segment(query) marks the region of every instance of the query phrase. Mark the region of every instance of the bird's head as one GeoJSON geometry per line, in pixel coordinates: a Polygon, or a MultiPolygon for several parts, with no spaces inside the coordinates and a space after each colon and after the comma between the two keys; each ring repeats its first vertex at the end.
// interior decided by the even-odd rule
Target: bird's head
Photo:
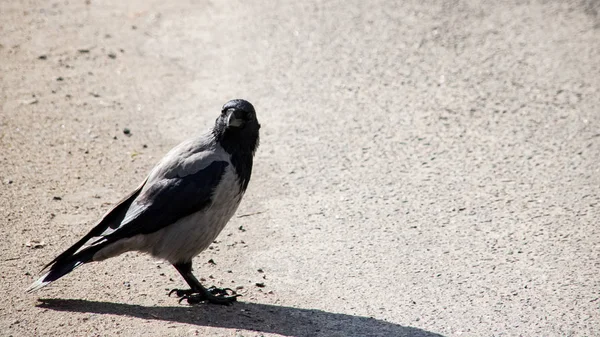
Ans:
{"type": "Polygon", "coordinates": [[[246,124],[254,122],[254,124],[258,124],[256,117],[256,113],[254,108],[252,104],[245,100],[241,99],[236,99],[228,102],[222,107],[221,115],[217,121],[217,123],[221,123],[227,128],[231,128],[242,129],[246,127],[246,124]]]}
{"type": "Polygon", "coordinates": [[[229,147],[241,148],[247,150],[255,151],[258,145],[258,141],[260,125],[256,117],[256,113],[252,104],[245,100],[241,99],[235,99],[227,102],[222,108],[220,116],[216,119],[215,132],[217,137],[224,146],[229,147]]]}

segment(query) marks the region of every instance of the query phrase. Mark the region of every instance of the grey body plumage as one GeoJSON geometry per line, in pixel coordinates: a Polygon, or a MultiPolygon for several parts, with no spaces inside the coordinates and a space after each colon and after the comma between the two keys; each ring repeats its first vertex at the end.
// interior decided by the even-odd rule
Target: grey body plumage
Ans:
{"type": "Polygon", "coordinates": [[[214,288],[207,289],[200,285],[191,272],[191,259],[210,245],[236,211],[250,179],[254,155],[259,143],[259,125],[252,105],[245,100],[232,100],[225,104],[213,128],[201,136],[184,142],[175,147],[158,163],[139,187],[107,213],[89,233],[47,265],[48,271],[29,287],[27,291],[34,291],[58,279],[84,263],[99,261],[130,251],[141,251],[173,263],[192,289],[176,292],[182,297],[187,298],[189,303],[207,300],[214,303],[226,304],[235,300],[235,296],[228,296],[227,291],[214,288]]]}

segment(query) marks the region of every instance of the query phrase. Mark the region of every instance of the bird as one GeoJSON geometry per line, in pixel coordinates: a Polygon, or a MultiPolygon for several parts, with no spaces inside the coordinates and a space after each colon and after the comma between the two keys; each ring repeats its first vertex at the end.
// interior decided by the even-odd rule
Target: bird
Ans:
{"type": "Polygon", "coordinates": [[[180,302],[185,299],[190,304],[205,302],[217,304],[232,304],[239,295],[229,288],[204,287],[192,273],[192,259],[203,251],[213,242],[236,211],[248,186],[251,176],[254,156],[259,145],[259,125],[254,106],[244,99],[233,99],[224,104],[214,126],[199,136],[180,143],[165,155],[156,165],[140,185],[105,214],[91,231],[45,266],[40,273],[46,272],[25,291],[33,292],[57,280],[83,264],[102,261],[129,251],[140,251],[171,263],[189,285],[190,289],[174,289],[168,294],[176,293],[180,302]]]}

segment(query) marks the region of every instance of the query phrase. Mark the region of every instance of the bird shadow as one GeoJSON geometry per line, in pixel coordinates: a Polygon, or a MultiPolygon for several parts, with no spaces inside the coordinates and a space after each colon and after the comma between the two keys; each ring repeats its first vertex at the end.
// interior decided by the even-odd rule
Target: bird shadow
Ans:
{"type": "Polygon", "coordinates": [[[231,306],[222,306],[210,305],[151,307],[136,305],[106,302],[66,299],[41,299],[37,306],[43,308],[59,311],[117,315],[190,324],[201,326],[251,330],[267,333],[274,333],[286,336],[308,337],[327,336],[394,336],[417,337],[444,337],[441,335],[416,328],[399,325],[372,318],[328,312],[314,309],[306,309],[255,303],[238,302],[231,306]]]}

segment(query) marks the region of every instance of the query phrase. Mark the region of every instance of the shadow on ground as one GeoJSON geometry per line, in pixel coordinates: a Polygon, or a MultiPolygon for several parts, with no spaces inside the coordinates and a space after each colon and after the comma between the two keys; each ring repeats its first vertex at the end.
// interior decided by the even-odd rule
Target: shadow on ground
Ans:
{"type": "Polygon", "coordinates": [[[268,333],[274,333],[289,336],[307,337],[320,336],[395,336],[418,337],[442,337],[441,335],[416,328],[403,326],[371,318],[326,312],[325,311],[260,304],[239,302],[230,307],[211,305],[163,307],[149,307],[116,303],[66,299],[41,299],[38,307],[61,311],[118,315],[191,324],[203,326],[251,330],[268,333]]]}

